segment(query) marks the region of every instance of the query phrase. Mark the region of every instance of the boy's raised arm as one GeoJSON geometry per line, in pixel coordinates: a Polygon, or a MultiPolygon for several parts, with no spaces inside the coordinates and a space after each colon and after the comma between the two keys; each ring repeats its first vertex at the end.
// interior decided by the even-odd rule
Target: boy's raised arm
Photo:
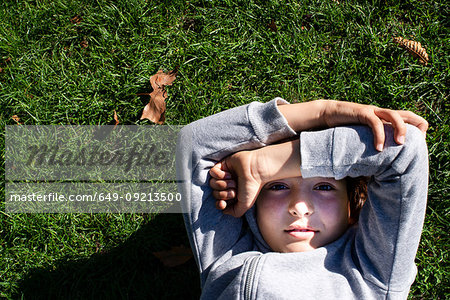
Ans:
{"type": "Polygon", "coordinates": [[[393,110],[355,103],[350,102],[327,100],[316,100],[316,101],[294,104],[287,106],[280,106],[279,110],[287,120],[290,126],[297,132],[319,128],[328,128],[345,125],[360,124],[367,125],[371,128],[374,135],[374,143],[375,147],[378,151],[382,151],[385,139],[383,124],[387,122],[391,124],[395,130],[394,139],[399,145],[404,143],[406,131],[405,122],[418,127],[424,134],[429,126],[426,120],[409,111],[393,110]]]}
{"type": "MultiPolygon", "coordinates": [[[[212,179],[210,183],[214,190],[213,195],[217,199],[216,207],[225,213],[238,217],[242,216],[254,203],[261,188],[269,180],[300,176],[300,157],[298,140],[285,143],[273,145],[252,151],[245,151],[234,154],[212,168],[210,172],[212,179]]],[[[394,129],[394,139],[399,144],[404,144],[406,132],[405,123],[412,124],[425,133],[428,127],[426,120],[409,111],[398,111],[354,103],[329,100],[318,100],[309,102],[281,106],[277,108],[286,119],[290,127],[298,132],[307,130],[353,124],[364,124],[371,127],[375,147],[378,151],[382,151],[385,141],[384,123],[390,123],[394,129]]]]}

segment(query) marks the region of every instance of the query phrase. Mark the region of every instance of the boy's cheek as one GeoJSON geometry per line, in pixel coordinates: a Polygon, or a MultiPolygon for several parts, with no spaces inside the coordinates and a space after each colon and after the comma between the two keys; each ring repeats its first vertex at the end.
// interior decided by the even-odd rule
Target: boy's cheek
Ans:
{"type": "Polygon", "coordinates": [[[261,210],[260,211],[265,213],[270,212],[274,212],[280,209],[282,209],[283,205],[283,199],[280,197],[269,197],[265,195],[261,195],[263,196],[258,197],[256,204],[257,204],[257,210],[261,210]]]}
{"type": "Polygon", "coordinates": [[[348,201],[344,202],[338,201],[333,201],[326,204],[322,203],[316,210],[320,210],[321,214],[321,219],[326,222],[331,226],[335,226],[340,227],[348,224],[350,215],[350,211],[348,201]]]}

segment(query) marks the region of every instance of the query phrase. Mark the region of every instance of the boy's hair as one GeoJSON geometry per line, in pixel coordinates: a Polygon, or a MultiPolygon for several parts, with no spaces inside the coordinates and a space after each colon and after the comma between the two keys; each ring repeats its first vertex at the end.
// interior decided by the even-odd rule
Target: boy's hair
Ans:
{"type": "Polygon", "coordinates": [[[368,179],[365,177],[357,177],[355,178],[349,177],[346,178],[347,190],[348,197],[350,204],[350,218],[354,224],[357,222],[359,218],[360,211],[367,198],[367,187],[368,179]]]}

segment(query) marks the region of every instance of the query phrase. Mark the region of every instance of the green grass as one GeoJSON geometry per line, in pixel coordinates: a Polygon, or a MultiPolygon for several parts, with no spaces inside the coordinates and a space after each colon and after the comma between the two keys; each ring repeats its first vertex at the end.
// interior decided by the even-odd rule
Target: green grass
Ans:
{"type": "MultiPolygon", "coordinates": [[[[21,1],[3,0],[0,5],[0,122],[3,134],[5,125],[15,124],[11,117],[16,114],[24,124],[109,124],[115,109],[122,124],[151,125],[149,121],[138,121],[147,99],[136,94],[150,91],[149,77],[160,69],[169,70],[180,69],[174,85],[168,88],[166,124],[185,124],[223,110],[253,101],[265,101],[280,96],[292,102],[326,98],[373,104],[398,109],[409,109],[426,118],[430,124],[427,140],[430,152],[430,179],[429,204],[424,231],[417,256],[418,274],[410,293],[412,299],[444,299],[450,296],[448,249],[450,164],[449,143],[449,8],[444,1],[341,1],[340,5],[333,1],[111,1],[21,1]],[[425,46],[430,58],[429,66],[423,66],[391,42],[394,35],[419,41],[425,46]],[[76,15],[83,17],[78,25],[69,20],[76,15]],[[275,33],[268,26],[272,19],[278,27],[275,33]]],[[[181,244],[188,245],[180,215],[30,214],[8,215],[0,203],[0,297],[32,299],[141,298],[198,298],[200,291],[194,260],[174,268],[165,268],[151,253],[181,244]]],[[[4,159],[4,134],[0,147],[4,159]]],[[[4,199],[4,185],[0,191],[4,199]]]]}

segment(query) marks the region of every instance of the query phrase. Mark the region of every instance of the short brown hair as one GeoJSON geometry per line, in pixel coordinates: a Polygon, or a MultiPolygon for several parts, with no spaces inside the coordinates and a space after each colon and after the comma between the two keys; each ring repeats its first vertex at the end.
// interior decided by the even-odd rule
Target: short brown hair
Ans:
{"type": "Polygon", "coordinates": [[[358,177],[354,178],[350,177],[346,177],[346,181],[348,198],[350,203],[350,219],[354,224],[358,221],[361,208],[362,208],[367,198],[367,189],[368,177],[358,177]]]}

